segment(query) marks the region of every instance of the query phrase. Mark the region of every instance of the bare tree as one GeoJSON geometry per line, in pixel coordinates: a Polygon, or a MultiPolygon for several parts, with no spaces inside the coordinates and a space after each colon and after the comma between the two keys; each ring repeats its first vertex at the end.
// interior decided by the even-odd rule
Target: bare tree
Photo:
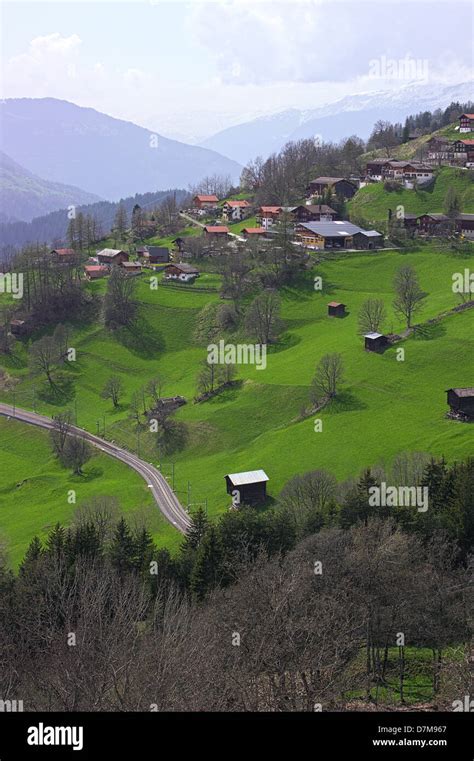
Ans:
{"type": "Polygon", "coordinates": [[[358,318],[359,330],[360,333],[377,332],[386,319],[386,311],[384,303],[381,299],[366,299],[363,303],[360,309],[358,318]]]}
{"type": "Polygon", "coordinates": [[[61,459],[64,465],[72,468],[75,475],[82,475],[82,468],[92,455],[92,448],[88,442],[82,437],[69,435],[66,440],[62,454],[61,459]]]}
{"type": "Polygon", "coordinates": [[[273,341],[281,328],[280,311],[280,298],[275,290],[266,289],[253,300],[249,306],[245,318],[245,326],[247,330],[251,335],[256,337],[260,344],[265,345],[273,341]]]}
{"type": "Polygon", "coordinates": [[[344,370],[343,366],[342,355],[338,353],[331,353],[323,356],[316,368],[315,375],[312,382],[310,392],[313,403],[329,400],[336,396],[339,384],[342,382],[344,370]]]}
{"type": "Polygon", "coordinates": [[[57,457],[61,458],[64,450],[68,435],[69,435],[72,423],[72,412],[68,410],[57,415],[53,416],[54,426],[51,430],[50,434],[53,450],[57,457]]]}
{"type": "Polygon", "coordinates": [[[394,286],[396,295],[393,306],[396,313],[405,318],[407,326],[407,328],[411,327],[412,318],[422,307],[427,294],[420,289],[416,272],[411,265],[404,265],[397,271],[394,282],[394,286]]]}
{"type": "Polygon", "coordinates": [[[29,354],[30,366],[33,371],[45,373],[44,374],[51,387],[54,386],[52,374],[54,367],[60,362],[60,356],[57,342],[53,336],[46,335],[31,345],[29,354]]]}
{"type": "Polygon", "coordinates": [[[101,394],[102,398],[107,399],[111,399],[115,408],[117,408],[119,404],[120,399],[123,394],[123,384],[121,378],[118,376],[110,376],[105,385],[101,394]]]}

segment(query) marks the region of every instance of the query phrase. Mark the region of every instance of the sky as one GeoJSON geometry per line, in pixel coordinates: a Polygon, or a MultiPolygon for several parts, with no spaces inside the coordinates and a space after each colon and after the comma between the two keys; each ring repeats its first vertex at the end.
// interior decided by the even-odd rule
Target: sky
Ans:
{"type": "Polygon", "coordinates": [[[2,44],[0,78],[0,97],[57,97],[131,121],[166,136],[196,142],[224,128],[258,116],[292,108],[311,109],[355,93],[397,89],[413,82],[426,82],[437,86],[455,84],[471,79],[473,68],[473,5],[466,0],[378,0],[374,2],[331,0],[194,0],[136,0],[129,2],[118,0],[64,0],[53,2],[8,0],[1,5],[2,44]]]}

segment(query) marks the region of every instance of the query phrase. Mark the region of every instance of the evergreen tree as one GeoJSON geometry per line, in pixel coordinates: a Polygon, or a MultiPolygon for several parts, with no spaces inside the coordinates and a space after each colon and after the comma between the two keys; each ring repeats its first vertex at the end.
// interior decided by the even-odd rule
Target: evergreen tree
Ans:
{"type": "Polygon", "coordinates": [[[211,526],[202,539],[197,551],[191,575],[190,581],[191,591],[200,602],[212,589],[218,585],[222,577],[222,564],[223,558],[221,545],[218,533],[215,527],[211,526]]]}
{"type": "Polygon", "coordinates": [[[191,515],[191,524],[186,533],[186,537],[182,545],[182,549],[184,552],[190,550],[197,550],[209,526],[209,522],[206,514],[203,508],[201,507],[191,515]]]}
{"type": "Polygon", "coordinates": [[[133,569],[135,562],[135,543],[130,530],[124,518],[122,517],[116,527],[110,549],[110,559],[113,566],[118,572],[120,576],[128,572],[133,569]]]}

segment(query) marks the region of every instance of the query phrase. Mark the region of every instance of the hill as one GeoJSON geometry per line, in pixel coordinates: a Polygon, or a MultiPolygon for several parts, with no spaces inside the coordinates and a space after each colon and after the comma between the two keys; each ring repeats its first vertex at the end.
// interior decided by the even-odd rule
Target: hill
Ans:
{"type": "Polygon", "coordinates": [[[33,99],[8,99],[0,104],[0,119],[2,123],[1,149],[27,169],[50,181],[76,185],[110,200],[147,191],[151,188],[163,190],[170,187],[186,187],[212,174],[230,175],[234,182],[239,178],[241,168],[238,163],[211,150],[189,145],[165,138],[130,122],[116,119],[90,108],[83,108],[69,102],[51,98],[33,99]]]}
{"type": "MultiPolygon", "coordinates": [[[[445,388],[472,385],[473,309],[453,315],[398,345],[405,349],[405,361],[397,361],[397,347],[391,347],[382,355],[367,353],[357,332],[357,312],[366,297],[383,299],[388,315],[384,329],[399,333],[403,326],[392,308],[394,275],[399,266],[412,263],[428,296],[419,320],[426,321],[457,304],[451,289],[453,272],[462,272],[471,260],[469,254],[454,254],[433,245],[421,245],[416,248],[373,253],[342,254],[319,265],[290,287],[280,288],[285,329],[277,345],[270,348],[264,372],[249,365],[238,365],[238,384],[207,402],[195,404],[196,378],[207,351],[194,342],[193,335],[199,311],[210,302],[220,303],[218,274],[204,272],[195,286],[151,288],[146,275],[138,279],[141,322],[137,330],[111,334],[99,322],[74,326],[73,342],[78,358],[71,371],[79,425],[95,432],[98,420],[106,422],[106,437],[135,450],[139,442],[129,406],[132,395],[157,374],[164,378],[163,395],[183,395],[189,402],[178,410],[175,420],[183,426],[181,445],[171,454],[162,455],[152,433],[142,429],[139,445],[142,458],[160,465],[165,476],[172,478],[182,503],[207,504],[210,516],[220,515],[229,507],[223,481],[226,473],[263,467],[270,477],[269,493],[274,498],[293,475],[318,468],[328,469],[341,480],[356,476],[362,468],[382,462],[389,464],[402,451],[423,451],[452,460],[463,458],[472,451],[470,427],[444,418],[446,407],[445,388]],[[341,352],[344,364],[344,380],[339,398],[316,416],[322,419],[322,432],[314,432],[314,415],[301,420],[300,410],[308,404],[309,388],[316,364],[326,352],[341,352]],[[125,391],[122,405],[116,410],[100,393],[111,373],[121,376],[125,391]],[[328,319],[326,303],[332,299],[347,303],[349,315],[343,320],[328,319]],[[314,274],[323,276],[324,292],[314,292],[314,274]]],[[[16,405],[30,409],[36,397],[37,411],[51,415],[72,405],[71,399],[52,403],[37,396],[28,367],[25,346],[19,342],[11,359],[1,358],[0,364],[16,382],[16,405]]],[[[41,513],[31,514],[31,534],[45,524],[41,513]]],[[[104,292],[104,280],[87,286],[95,292],[104,292]]],[[[0,388],[1,401],[12,402],[12,393],[0,388]]],[[[16,493],[16,510],[22,504],[16,493]]]]}
{"type": "Polygon", "coordinates": [[[473,173],[467,170],[447,167],[441,167],[437,172],[433,184],[426,190],[409,190],[389,191],[385,189],[383,182],[373,183],[360,189],[347,205],[352,219],[362,219],[371,224],[376,225],[387,221],[389,208],[394,212],[397,206],[403,206],[406,213],[412,213],[421,214],[426,212],[443,213],[443,202],[449,187],[455,188],[461,200],[461,210],[465,213],[474,213],[474,178],[473,173]]]}
{"type": "Polygon", "coordinates": [[[80,188],[55,182],[44,180],[27,170],[4,153],[0,151],[0,202],[2,210],[2,221],[8,222],[8,218],[15,220],[31,221],[35,217],[72,205],[90,204],[100,200],[98,195],[81,190],[80,188]]]}

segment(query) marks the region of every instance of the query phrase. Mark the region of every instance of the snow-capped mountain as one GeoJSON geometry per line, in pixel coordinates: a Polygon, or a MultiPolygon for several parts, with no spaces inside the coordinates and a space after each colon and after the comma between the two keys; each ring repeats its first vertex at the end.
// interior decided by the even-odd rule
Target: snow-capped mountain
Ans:
{"type": "Polygon", "coordinates": [[[368,137],[377,119],[387,119],[393,121],[403,121],[406,116],[427,110],[446,107],[453,101],[466,102],[474,98],[473,81],[446,87],[432,84],[426,85],[415,84],[388,91],[373,92],[354,95],[313,109],[291,109],[258,118],[218,132],[201,143],[203,147],[210,148],[243,164],[258,155],[265,157],[278,150],[288,141],[317,136],[326,141],[336,141],[354,134],[364,139],[368,137]]]}

